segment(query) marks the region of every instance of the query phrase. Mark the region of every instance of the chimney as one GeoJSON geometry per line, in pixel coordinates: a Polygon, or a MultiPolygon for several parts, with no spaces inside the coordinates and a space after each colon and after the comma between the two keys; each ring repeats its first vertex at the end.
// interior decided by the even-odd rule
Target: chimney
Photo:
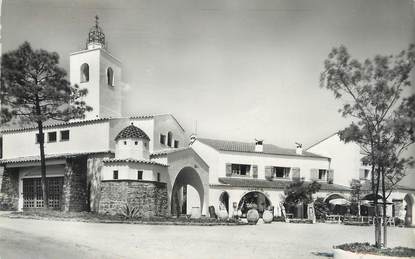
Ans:
{"type": "Polygon", "coordinates": [[[263,140],[259,140],[255,139],[255,152],[263,152],[263,140]]]}
{"type": "Polygon", "coordinates": [[[190,137],[190,141],[189,145],[192,145],[197,139],[197,138],[196,134],[192,134],[190,137]]]}
{"type": "Polygon", "coordinates": [[[297,143],[296,141],[295,145],[296,143],[296,154],[298,155],[302,155],[303,149],[302,148],[302,144],[301,143],[297,143]]]}

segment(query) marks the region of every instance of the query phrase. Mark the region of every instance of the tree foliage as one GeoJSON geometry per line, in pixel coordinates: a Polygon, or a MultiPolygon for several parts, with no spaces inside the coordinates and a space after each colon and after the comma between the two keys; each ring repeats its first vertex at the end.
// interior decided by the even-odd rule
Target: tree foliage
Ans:
{"type": "MultiPolygon", "coordinates": [[[[406,157],[402,155],[415,140],[414,130],[415,126],[415,95],[403,95],[403,91],[411,85],[410,73],[415,63],[415,46],[411,45],[408,49],[394,56],[377,55],[372,59],[367,59],[362,62],[352,58],[344,46],[333,49],[324,63],[325,68],[320,77],[321,86],[333,92],[335,98],[343,100],[343,107],[338,111],[345,117],[352,118],[352,123],[340,132],[340,138],[345,142],[355,142],[360,146],[363,157],[362,162],[371,165],[371,184],[373,193],[382,193],[385,201],[397,183],[404,177],[406,168],[414,163],[413,157],[406,157]]],[[[377,233],[376,244],[381,245],[377,233]]],[[[386,205],[384,201],[384,211],[386,211],[386,205]]]]}
{"type": "Polygon", "coordinates": [[[2,105],[2,123],[6,122],[15,117],[31,122],[44,122],[51,119],[56,120],[65,121],[76,118],[83,118],[85,112],[92,109],[81,100],[87,93],[87,89],[81,89],[76,85],[72,87],[67,79],[65,70],[59,67],[59,55],[55,52],[51,53],[45,50],[33,50],[28,42],[25,42],[16,50],[6,53],[2,57],[1,93],[2,105]]]}
{"type": "Polygon", "coordinates": [[[3,54],[1,64],[2,68],[1,81],[1,89],[0,96],[2,104],[1,111],[1,119],[2,123],[8,122],[14,118],[20,119],[24,122],[37,125],[41,167],[41,181],[43,196],[44,206],[48,208],[48,199],[46,189],[46,170],[44,146],[44,139],[43,126],[46,121],[51,120],[67,121],[71,119],[84,118],[84,112],[92,110],[82,99],[87,93],[87,89],[81,89],[76,85],[72,87],[67,79],[65,70],[59,67],[59,55],[55,52],[51,53],[45,50],[33,50],[28,42],[25,42],[16,50],[3,54]]]}
{"type": "Polygon", "coordinates": [[[302,180],[298,181],[295,181],[289,184],[284,191],[284,192],[286,196],[285,201],[286,204],[290,206],[294,206],[300,204],[300,203],[307,204],[313,202],[312,194],[313,194],[319,191],[321,187],[321,184],[315,181],[311,182],[312,183],[307,183],[302,180]]]}

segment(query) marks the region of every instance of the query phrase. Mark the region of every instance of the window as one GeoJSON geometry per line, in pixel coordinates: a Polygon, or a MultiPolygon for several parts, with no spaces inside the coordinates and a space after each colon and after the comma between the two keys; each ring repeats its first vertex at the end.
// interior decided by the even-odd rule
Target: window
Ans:
{"type": "MultiPolygon", "coordinates": [[[[40,135],[38,134],[36,134],[36,143],[40,143],[40,135]]],[[[43,135],[44,137],[44,134],[43,135]]]]}
{"type": "Polygon", "coordinates": [[[68,141],[70,136],[69,131],[70,130],[62,130],[64,131],[60,131],[60,140],[63,141],[68,141]]]}
{"type": "Polygon", "coordinates": [[[319,173],[318,178],[320,180],[326,180],[327,170],[323,169],[319,169],[319,173]]]}
{"type": "Polygon", "coordinates": [[[165,145],[166,143],[166,135],[160,134],[160,144],[161,144],[165,145]]]}
{"type": "Polygon", "coordinates": [[[57,133],[55,132],[48,132],[48,142],[56,142],[57,140],[57,133]]]}
{"type": "Polygon", "coordinates": [[[147,147],[147,143],[145,141],[144,143],[144,147],[147,147]]]}
{"type": "Polygon", "coordinates": [[[157,173],[157,181],[160,182],[160,173],[157,173]]]}
{"type": "Polygon", "coordinates": [[[168,132],[167,137],[167,146],[172,147],[173,134],[170,132],[168,132]]]}
{"type": "Polygon", "coordinates": [[[240,164],[232,164],[232,175],[245,176],[249,175],[250,171],[250,165],[240,164]]]}
{"type": "Polygon", "coordinates": [[[114,170],[113,173],[113,178],[114,180],[118,179],[118,170],[114,170]]]}
{"type": "Polygon", "coordinates": [[[110,66],[107,70],[107,84],[110,86],[114,86],[114,80],[113,71],[111,67],[110,66]]]}
{"type": "Polygon", "coordinates": [[[174,148],[178,148],[179,146],[179,141],[175,140],[174,143],[174,148]]]}
{"type": "Polygon", "coordinates": [[[138,141],[135,141],[134,144],[137,145],[138,145],[138,141]]]}
{"type": "Polygon", "coordinates": [[[291,169],[286,167],[275,167],[273,168],[276,178],[289,178],[290,172],[291,169]]]}
{"type": "Polygon", "coordinates": [[[125,144],[123,145],[127,145],[127,141],[122,142],[125,144]]]}
{"type": "Polygon", "coordinates": [[[138,180],[142,180],[143,178],[143,171],[137,171],[137,178],[138,180]]]}
{"type": "Polygon", "coordinates": [[[369,177],[370,170],[369,169],[365,169],[364,172],[364,178],[366,179],[370,178],[369,177]]]}
{"type": "Polygon", "coordinates": [[[85,63],[81,65],[81,78],[80,82],[82,83],[85,82],[89,82],[89,65],[86,63],[85,63]]]}

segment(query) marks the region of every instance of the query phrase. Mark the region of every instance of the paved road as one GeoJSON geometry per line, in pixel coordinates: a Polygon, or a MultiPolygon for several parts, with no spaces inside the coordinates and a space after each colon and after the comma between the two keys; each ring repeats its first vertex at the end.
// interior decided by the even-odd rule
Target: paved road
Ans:
{"type": "MultiPolygon", "coordinates": [[[[324,253],[331,253],[331,247],[335,244],[356,241],[372,241],[372,228],[324,224],[316,224],[312,225],[296,224],[274,223],[270,225],[242,226],[216,226],[212,227],[192,226],[161,226],[118,224],[103,224],[17,219],[11,219],[0,216],[0,259],[18,258],[186,258],[325,258],[324,253]]],[[[415,229],[390,228],[390,246],[402,246],[415,247],[415,229]]]]}

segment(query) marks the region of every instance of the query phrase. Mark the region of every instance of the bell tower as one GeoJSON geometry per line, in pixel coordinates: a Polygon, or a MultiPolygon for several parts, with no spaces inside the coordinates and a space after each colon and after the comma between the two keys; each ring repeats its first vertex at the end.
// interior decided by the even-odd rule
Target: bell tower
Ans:
{"type": "Polygon", "coordinates": [[[99,24],[99,19],[97,15],[95,18],[95,25],[91,27],[89,31],[85,49],[74,53],[70,54],[70,80],[72,85],[77,84],[80,88],[84,88],[88,89],[88,93],[84,100],[88,106],[92,106],[93,110],[85,115],[86,119],[90,119],[114,117],[120,117],[122,112],[121,95],[121,77],[122,75],[121,62],[110,53],[106,47],[105,35],[99,24]]]}

